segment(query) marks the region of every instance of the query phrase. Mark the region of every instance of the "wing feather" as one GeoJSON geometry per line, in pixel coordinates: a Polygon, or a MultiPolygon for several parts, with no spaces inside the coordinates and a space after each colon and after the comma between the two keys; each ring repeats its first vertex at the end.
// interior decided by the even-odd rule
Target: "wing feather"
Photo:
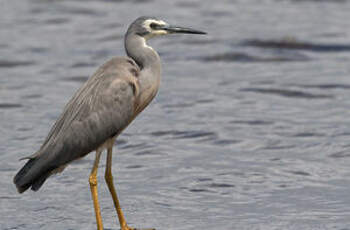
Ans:
{"type": "Polygon", "coordinates": [[[130,58],[113,58],[98,69],[96,73],[81,87],[65,107],[63,112],[50,131],[40,150],[29,158],[43,157],[51,159],[52,164],[50,168],[55,168],[66,164],[73,160],[84,156],[97,148],[110,138],[118,134],[131,122],[134,117],[137,94],[138,85],[133,71],[140,71],[130,58]]]}

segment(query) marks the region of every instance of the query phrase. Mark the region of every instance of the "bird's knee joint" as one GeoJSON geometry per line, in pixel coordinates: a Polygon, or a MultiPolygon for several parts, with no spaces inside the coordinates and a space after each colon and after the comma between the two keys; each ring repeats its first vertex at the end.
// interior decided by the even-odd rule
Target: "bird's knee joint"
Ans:
{"type": "Polygon", "coordinates": [[[105,175],[105,180],[108,181],[112,181],[113,179],[113,177],[111,173],[110,172],[106,172],[105,175]]]}
{"type": "Polygon", "coordinates": [[[97,184],[97,178],[93,176],[90,176],[89,178],[89,182],[91,186],[96,186],[97,184]]]}

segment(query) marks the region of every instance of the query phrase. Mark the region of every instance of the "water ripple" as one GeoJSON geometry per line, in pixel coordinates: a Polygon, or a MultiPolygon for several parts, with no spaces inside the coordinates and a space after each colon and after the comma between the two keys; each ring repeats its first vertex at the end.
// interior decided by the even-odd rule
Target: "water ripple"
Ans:
{"type": "Polygon", "coordinates": [[[88,62],[76,62],[78,63],[74,63],[71,67],[72,68],[76,68],[89,67],[93,67],[97,65],[96,63],[88,62]]]}
{"type": "Polygon", "coordinates": [[[42,53],[46,53],[48,50],[48,48],[46,47],[30,47],[27,49],[29,52],[41,54],[42,53]]]}
{"type": "Polygon", "coordinates": [[[290,1],[298,3],[301,2],[299,3],[306,2],[313,2],[318,3],[322,2],[335,3],[345,3],[349,1],[347,0],[290,0],[290,1]]]}
{"type": "Polygon", "coordinates": [[[283,38],[285,39],[275,40],[268,40],[252,39],[246,40],[241,43],[241,45],[245,46],[249,46],[263,48],[285,49],[302,50],[318,52],[346,52],[350,51],[350,45],[346,44],[318,44],[316,43],[299,41],[294,38],[283,38]]]}
{"type": "Polygon", "coordinates": [[[34,65],[37,64],[33,61],[28,61],[12,60],[0,60],[0,68],[12,68],[20,66],[25,66],[34,65]]]}
{"type": "Polygon", "coordinates": [[[194,188],[192,189],[188,189],[188,191],[195,193],[210,192],[211,192],[211,191],[207,189],[194,188]]]}
{"type": "Polygon", "coordinates": [[[0,109],[6,109],[19,108],[24,106],[22,104],[12,103],[0,103],[0,109]]]}
{"type": "Polygon", "coordinates": [[[162,131],[152,132],[151,135],[156,136],[172,136],[173,138],[186,139],[196,138],[209,137],[214,138],[217,136],[216,133],[212,132],[195,130],[189,131],[182,131],[170,130],[168,131],[162,131]]]}
{"type": "Polygon", "coordinates": [[[212,183],[208,185],[209,187],[216,188],[230,188],[235,187],[234,185],[226,183],[212,183]]]}
{"type": "Polygon", "coordinates": [[[137,169],[145,167],[142,165],[128,165],[130,166],[126,166],[126,168],[131,169],[137,169]]]}
{"type": "Polygon", "coordinates": [[[154,0],[102,0],[105,2],[115,3],[128,2],[135,4],[140,4],[149,3],[153,1],[154,0]]]}
{"type": "Polygon", "coordinates": [[[252,126],[259,125],[270,125],[275,123],[273,121],[263,120],[232,120],[234,121],[230,121],[230,123],[235,124],[244,124],[252,126]]]}
{"type": "Polygon", "coordinates": [[[225,53],[221,53],[208,56],[204,56],[197,59],[207,62],[283,62],[302,61],[306,61],[310,60],[310,58],[304,55],[298,54],[299,55],[294,54],[293,56],[289,55],[283,56],[276,56],[276,55],[271,57],[267,56],[267,57],[260,56],[237,52],[229,52],[225,53]]]}
{"type": "Polygon", "coordinates": [[[213,143],[214,145],[223,146],[236,144],[242,142],[242,140],[238,140],[226,139],[218,139],[220,140],[215,140],[213,143]]]}
{"type": "Polygon", "coordinates": [[[312,99],[323,99],[328,98],[326,99],[333,98],[335,97],[333,95],[325,94],[314,94],[296,90],[281,89],[273,88],[243,88],[239,90],[243,92],[251,92],[264,94],[268,94],[281,96],[286,97],[312,99]]]}
{"type": "Polygon", "coordinates": [[[131,148],[138,149],[142,149],[150,146],[147,145],[147,143],[140,143],[138,144],[127,144],[120,146],[120,149],[127,149],[131,148]]]}
{"type": "Polygon", "coordinates": [[[195,105],[195,103],[179,103],[175,104],[167,104],[162,107],[166,108],[180,108],[191,107],[195,105]]]}
{"type": "Polygon", "coordinates": [[[307,172],[303,171],[289,171],[287,172],[291,173],[295,175],[302,176],[311,176],[311,174],[307,172]]]}
{"type": "Polygon", "coordinates": [[[340,84],[330,83],[328,84],[291,84],[291,86],[294,86],[304,88],[309,88],[326,89],[350,89],[350,85],[348,84],[340,84]]]}
{"type": "Polygon", "coordinates": [[[69,77],[63,78],[64,81],[68,81],[79,82],[85,82],[87,81],[89,77],[87,76],[71,76],[73,77],[69,77]]]}
{"type": "Polygon", "coordinates": [[[325,134],[312,132],[299,132],[301,133],[297,133],[292,136],[296,137],[320,137],[325,136],[325,134]]]}
{"type": "Polygon", "coordinates": [[[80,15],[93,16],[104,16],[103,12],[96,10],[97,9],[82,7],[72,6],[70,7],[61,7],[62,11],[68,14],[80,15]]]}
{"type": "Polygon", "coordinates": [[[157,151],[153,150],[152,151],[150,150],[142,150],[144,151],[139,151],[136,153],[134,154],[137,156],[142,156],[157,155],[161,155],[161,153],[157,151]]]}
{"type": "Polygon", "coordinates": [[[59,210],[61,209],[55,206],[48,206],[46,207],[39,208],[37,209],[33,209],[34,212],[38,212],[50,210],[50,209],[55,210],[59,210]]]}
{"type": "Polygon", "coordinates": [[[59,18],[53,18],[45,20],[45,22],[43,23],[48,24],[53,24],[55,25],[60,24],[64,24],[70,22],[70,19],[66,18],[62,18],[63,17],[59,18]]]}
{"type": "Polygon", "coordinates": [[[350,153],[347,149],[347,151],[341,151],[334,153],[330,154],[329,157],[334,158],[346,158],[350,157],[350,153]]]}

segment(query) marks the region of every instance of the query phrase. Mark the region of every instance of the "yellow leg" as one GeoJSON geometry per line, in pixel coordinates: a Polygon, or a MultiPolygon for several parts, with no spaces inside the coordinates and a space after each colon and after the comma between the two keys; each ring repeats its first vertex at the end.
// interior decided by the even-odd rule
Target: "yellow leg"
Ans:
{"type": "Polygon", "coordinates": [[[114,205],[117,212],[119,221],[121,228],[121,230],[132,230],[133,228],[128,227],[122,211],[120,206],[116,191],[113,182],[113,178],[111,169],[112,165],[112,146],[109,146],[107,150],[107,157],[106,164],[105,179],[107,184],[110,192],[113,199],[114,205]]]}
{"type": "Polygon", "coordinates": [[[98,150],[96,152],[96,156],[95,160],[89,179],[90,187],[93,201],[94,205],[94,208],[96,216],[97,228],[99,230],[103,230],[103,226],[98,199],[97,184],[97,179],[96,174],[97,176],[98,166],[99,162],[102,151],[98,150]]]}

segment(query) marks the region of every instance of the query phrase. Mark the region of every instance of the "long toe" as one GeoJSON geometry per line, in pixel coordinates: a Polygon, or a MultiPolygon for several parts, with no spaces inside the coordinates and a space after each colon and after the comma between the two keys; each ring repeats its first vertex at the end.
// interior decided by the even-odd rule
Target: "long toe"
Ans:
{"type": "Polygon", "coordinates": [[[157,230],[154,228],[134,228],[126,226],[127,227],[120,229],[123,230],[157,230]]]}

